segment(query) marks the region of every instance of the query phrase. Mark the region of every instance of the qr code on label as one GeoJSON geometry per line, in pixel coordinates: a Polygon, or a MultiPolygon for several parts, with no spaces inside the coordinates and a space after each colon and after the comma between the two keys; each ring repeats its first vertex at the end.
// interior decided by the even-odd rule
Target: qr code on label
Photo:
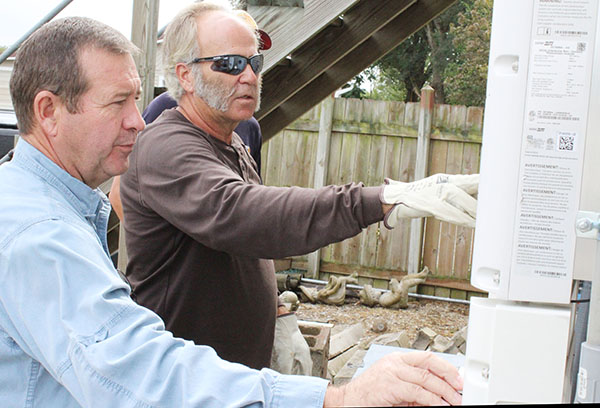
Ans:
{"type": "Polygon", "coordinates": [[[560,134],[559,132],[558,150],[563,151],[573,151],[575,146],[575,135],[576,134],[572,133],[561,132],[560,134]]]}

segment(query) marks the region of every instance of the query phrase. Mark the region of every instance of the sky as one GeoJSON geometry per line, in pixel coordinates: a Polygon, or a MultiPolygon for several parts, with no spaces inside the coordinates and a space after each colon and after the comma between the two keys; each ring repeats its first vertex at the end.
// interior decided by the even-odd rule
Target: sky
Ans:
{"type": "MultiPolygon", "coordinates": [[[[0,45],[10,46],[24,35],[40,20],[57,6],[63,3],[63,0],[0,0],[0,45]]],[[[71,16],[82,16],[94,18],[113,27],[123,33],[127,38],[131,38],[131,28],[133,0],[74,0],[55,18],[71,16]]],[[[160,29],[170,21],[177,13],[184,6],[193,2],[193,0],[162,0],[160,3],[158,28],[160,29]]]]}

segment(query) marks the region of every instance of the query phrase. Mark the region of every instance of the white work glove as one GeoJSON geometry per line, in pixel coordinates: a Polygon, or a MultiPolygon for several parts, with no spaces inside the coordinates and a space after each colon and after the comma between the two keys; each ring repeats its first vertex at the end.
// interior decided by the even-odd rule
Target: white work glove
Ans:
{"type": "Polygon", "coordinates": [[[382,204],[394,205],[394,207],[385,214],[384,225],[390,229],[396,226],[401,218],[415,218],[432,216],[440,220],[467,227],[475,227],[477,201],[473,196],[478,192],[479,174],[465,175],[436,174],[424,179],[408,183],[386,179],[381,195],[382,204]]]}
{"type": "Polygon", "coordinates": [[[310,349],[299,328],[296,315],[292,313],[284,314],[278,316],[276,321],[274,341],[271,363],[271,368],[283,374],[306,375],[312,375],[312,361],[310,353],[310,349]]]}

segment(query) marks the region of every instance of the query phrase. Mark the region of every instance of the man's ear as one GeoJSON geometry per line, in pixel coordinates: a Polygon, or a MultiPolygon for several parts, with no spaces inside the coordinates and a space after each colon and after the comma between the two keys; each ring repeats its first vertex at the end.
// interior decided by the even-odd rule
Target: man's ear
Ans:
{"type": "Polygon", "coordinates": [[[39,127],[46,135],[51,137],[56,136],[58,129],[58,119],[60,115],[61,108],[64,107],[59,97],[51,92],[46,90],[44,90],[35,95],[33,106],[34,110],[34,116],[39,127]]]}
{"type": "Polygon", "coordinates": [[[178,63],[175,68],[176,74],[183,89],[188,93],[192,93],[194,89],[194,77],[191,70],[187,64],[182,63],[178,63]]]}

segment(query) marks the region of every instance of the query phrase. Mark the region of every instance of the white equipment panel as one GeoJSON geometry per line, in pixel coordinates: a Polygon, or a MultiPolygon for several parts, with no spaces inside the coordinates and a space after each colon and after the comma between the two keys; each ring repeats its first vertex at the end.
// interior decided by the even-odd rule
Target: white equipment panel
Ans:
{"type": "Polygon", "coordinates": [[[463,397],[463,404],[468,405],[478,404],[535,403],[539,404],[563,402],[563,387],[565,366],[568,347],[571,310],[569,306],[544,306],[522,305],[515,302],[472,297],[469,316],[467,355],[464,375],[465,381],[463,397]]]}
{"type": "MultiPolygon", "coordinates": [[[[481,162],[481,173],[471,282],[475,286],[487,291],[491,298],[519,301],[568,304],[570,300],[577,245],[582,249],[585,245],[577,240],[575,225],[578,210],[597,199],[594,210],[600,205],[598,194],[582,197],[582,179],[597,193],[600,171],[597,136],[600,131],[598,93],[599,76],[597,44],[598,0],[502,0],[494,2],[492,31],[481,162]]],[[[593,258],[578,262],[582,269],[593,270],[593,258]]],[[[586,256],[593,255],[591,249],[586,256]]]]}

